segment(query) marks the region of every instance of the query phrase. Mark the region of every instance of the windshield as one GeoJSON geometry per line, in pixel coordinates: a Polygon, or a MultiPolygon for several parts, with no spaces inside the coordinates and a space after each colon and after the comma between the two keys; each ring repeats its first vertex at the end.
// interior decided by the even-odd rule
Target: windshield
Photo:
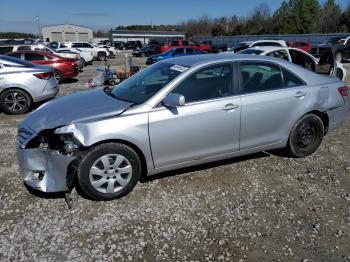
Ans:
{"type": "Polygon", "coordinates": [[[240,51],[236,54],[245,54],[254,55],[258,55],[262,53],[263,53],[263,51],[255,49],[247,49],[240,51]]]}
{"type": "Polygon", "coordinates": [[[111,91],[111,95],[117,99],[129,102],[136,104],[140,104],[144,102],[150,98],[163,88],[167,84],[172,80],[183,72],[189,68],[185,67],[168,63],[157,63],[153,65],[142,70],[131,78],[121,83],[117,86],[111,91]]]}
{"type": "Polygon", "coordinates": [[[162,55],[169,55],[173,53],[176,49],[171,49],[161,54],[162,55]]]}

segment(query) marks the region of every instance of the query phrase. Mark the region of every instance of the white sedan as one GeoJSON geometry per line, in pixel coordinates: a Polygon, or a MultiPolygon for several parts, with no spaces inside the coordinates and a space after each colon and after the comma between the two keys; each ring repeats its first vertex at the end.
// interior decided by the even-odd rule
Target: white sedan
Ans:
{"type": "Polygon", "coordinates": [[[260,47],[248,48],[237,53],[240,54],[248,54],[255,55],[270,56],[280,58],[288,61],[292,63],[297,64],[303,67],[311,70],[317,73],[323,73],[323,70],[330,71],[332,75],[336,75],[340,79],[344,81],[346,76],[346,70],[343,64],[336,61],[336,71],[323,68],[323,60],[328,60],[324,62],[329,66],[329,62],[330,56],[325,55],[325,56],[318,59],[306,52],[300,49],[287,47],[265,46],[258,46],[260,47]]]}

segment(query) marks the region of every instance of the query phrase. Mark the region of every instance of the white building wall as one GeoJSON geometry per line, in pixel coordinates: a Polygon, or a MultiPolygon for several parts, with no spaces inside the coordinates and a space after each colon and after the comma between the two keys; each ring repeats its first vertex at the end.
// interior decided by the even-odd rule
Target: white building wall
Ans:
{"type": "Polygon", "coordinates": [[[50,43],[52,41],[74,41],[91,42],[93,39],[93,30],[89,28],[73,25],[68,24],[64,24],[62,25],[58,25],[42,27],[43,40],[45,40],[49,39],[50,43]]]}

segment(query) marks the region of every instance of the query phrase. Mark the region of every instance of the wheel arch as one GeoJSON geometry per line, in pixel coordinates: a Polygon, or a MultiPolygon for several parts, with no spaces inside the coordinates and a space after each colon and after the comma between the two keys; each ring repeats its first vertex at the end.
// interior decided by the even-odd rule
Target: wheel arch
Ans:
{"type": "Polygon", "coordinates": [[[119,139],[111,139],[107,140],[104,140],[97,142],[94,144],[90,145],[87,149],[90,149],[103,144],[112,143],[117,143],[126,145],[133,149],[135,151],[139,158],[141,163],[141,177],[146,176],[147,176],[148,172],[148,170],[146,158],[142,150],[136,145],[135,144],[125,140],[119,139]]]}
{"type": "Polygon", "coordinates": [[[0,95],[5,91],[13,89],[20,90],[24,92],[30,97],[32,103],[33,102],[34,102],[33,96],[32,96],[30,92],[29,92],[25,89],[21,87],[18,87],[15,86],[11,87],[7,87],[3,89],[0,90],[0,95]]]}

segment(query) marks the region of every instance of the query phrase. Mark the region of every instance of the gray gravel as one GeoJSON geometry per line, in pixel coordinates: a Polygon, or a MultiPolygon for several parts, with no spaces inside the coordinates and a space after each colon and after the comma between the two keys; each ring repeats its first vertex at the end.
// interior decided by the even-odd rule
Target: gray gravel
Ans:
{"type": "MultiPolygon", "coordinates": [[[[0,122],[0,261],[67,261],[115,261],[161,260],[188,261],[350,261],[350,120],[326,137],[319,150],[313,156],[303,159],[289,159],[266,153],[257,154],[250,156],[160,175],[139,184],[131,194],[119,200],[106,202],[94,202],[83,198],[73,191],[73,210],[68,210],[62,195],[35,196],[28,192],[22,184],[15,159],[15,142],[16,126],[25,116],[9,116],[1,114],[0,122]]],[[[95,66],[104,64],[95,61],[79,75],[77,82],[61,84],[61,95],[85,89],[85,82],[94,75],[95,66]]],[[[111,64],[123,64],[122,54],[110,61],[111,64]]],[[[136,63],[143,64],[145,59],[136,59],[136,63]]]]}

